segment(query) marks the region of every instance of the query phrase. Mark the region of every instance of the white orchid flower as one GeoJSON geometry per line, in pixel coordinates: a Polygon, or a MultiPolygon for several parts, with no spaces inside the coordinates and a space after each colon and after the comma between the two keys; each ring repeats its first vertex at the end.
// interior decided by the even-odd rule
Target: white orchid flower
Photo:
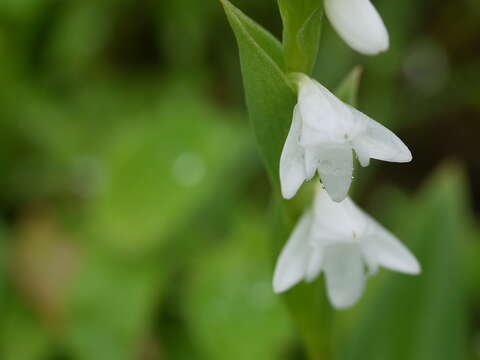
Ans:
{"type": "Polygon", "coordinates": [[[333,202],[322,188],[317,193],[312,208],[306,212],[300,220],[282,251],[276,265],[273,283],[274,291],[279,293],[287,290],[302,280],[309,282],[314,280],[322,271],[325,272],[327,292],[330,301],[334,307],[339,308],[349,307],[356,303],[363,291],[367,277],[375,273],[380,266],[396,271],[409,274],[420,274],[420,266],[416,259],[404,245],[393,235],[360,209],[348,198],[340,203],[333,202]]]}
{"type": "Polygon", "coordinates": [[[389,36],[384,23],[378,12],[369,0],[325,0],[324,2],[326,15],[337,32],[351,48],[365,55],[375,55],[388,49],[389,45],[389,36]]]}
{"type": "Polygon", "coordinates": [[[290,199],[295,195],[303,182],[311,179],[318,172],[321,180],[332,199],[336,201],[342,201],[347,195],[352,179],[354,150],[362,166],[368,166],[370,158],[393,162],[409,162],[412,158],[410,151],[394,133],[362,113],[337,98],[319,83],[303,74],[297,74],[298,82],[298,102],[294,110],[292,124],[280,158],[280,181],[283,198],[290,199]]]}

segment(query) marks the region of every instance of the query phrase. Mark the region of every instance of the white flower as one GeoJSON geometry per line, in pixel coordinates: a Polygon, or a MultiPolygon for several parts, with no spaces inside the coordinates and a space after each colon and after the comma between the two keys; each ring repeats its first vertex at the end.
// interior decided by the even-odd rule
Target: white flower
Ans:
{"type": "Polygon", "coordinates": [[[278,293],[285,291],[302,280],[309,282],[313,280],[323,271],[326,278],[327,293],[331,303],[337,308],[345,308],[353,305],[361,296],[367,277],[377,271],[379,266],[409,274],[420,274],[420,266],[416,259],[400,241],[372,218],[361,210],[348,198],[340,203],[333,202],[323,189],[317,192],[312,209],[308,210],[300,220],[281,253],[276,266],[273,283],[274,291],[278,293]]]}
{"type": "Polygon", "coordinates": [[[321,180],[332,199],[336,201],[342,201],[346,197],[352,180],[353,164],[353,155],[352,150],[354,150],[362,166],[368,166],[370,158],[393,162],[409,162],[412,158],[410,151],[396,135],[386,128],[337,98],[319,83],[302,74],[298,74],[298,102],[294,110],[292,124],[280,158],[280,183],[283,197],[289,199],[294,196],[304,181],[308,181],[318,172],[321,180]]]}
{"type": "Polygon", "coordinates": [[[383,21],[375,8],[369,0],[324,0],[326,14],[336,31],[350,47],[359,52],[368,55],[375,55],[388,49],[389,45],[389,36],[383,21]]]}

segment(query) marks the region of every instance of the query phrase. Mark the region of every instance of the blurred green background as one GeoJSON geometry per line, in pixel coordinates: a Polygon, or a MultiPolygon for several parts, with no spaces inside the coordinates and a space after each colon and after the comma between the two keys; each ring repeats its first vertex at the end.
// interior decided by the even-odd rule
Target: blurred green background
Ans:
{"type": "MultiPolygon", "coordinates": [[[[271,244],[270,187],[257,153],[244,107],[236,43],[218,1],[212,0],[0,0],[0,360],[123,360],[233,360],[306,359],[298,332],[283,303],[271,290],[273,262],[280,244],[271,244]]],[[[351,310],[339,312],[324,310],[324,332],[318,335],[325,360],[447,360],[480,359],[480,148],[480,2],[476,0],[440,1],[431,0],[375,1],[391,33],[391,51],[373,59],[354,54],[326,24],[315,76],[333,89],[356,63],[364,65],[364,75],[360,90],[360,109],[398,132],[413,151],[414,162],[404,165],[376,162],[356,174],[353,198],[401,238],[421,260],[424,272],[418,278],[383,272],[371,280],[363,300],[351,310]]],[[[282,31],[276,1],[237,0],[233,3],[278,36],[282,31]]],[[[323,278],[317,281],[319,296],[323,296],[323,278]]]]}

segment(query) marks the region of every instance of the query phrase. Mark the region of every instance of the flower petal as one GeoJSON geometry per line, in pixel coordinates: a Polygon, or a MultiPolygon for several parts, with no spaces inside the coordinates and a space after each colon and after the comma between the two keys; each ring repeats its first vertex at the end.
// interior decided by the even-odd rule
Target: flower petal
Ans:
{"type": "Polygon", "coordinates": [[[326,14],[336,31],[350,47],[359,52],[368,55],[375,55],[388,49],[389,45],[389,38],[387,30],[383,21],[375,8],[369,0],[325,0],[325,8],[326,14]]]}
{"type": "Polygon", "coordinates": [[[361,250],[359,244],[340,244],[325,247],[325,260],[324,269],[326,277],[327,293],[332,305],[337,308],[346,308],[351,306],[358,301],[363,291],[366,278],[361,250]]]}
{"type": "Polygon", "coordinates": [[[370,156],[368,147],[362,142],[354,142],[354,149],[358,159],[358,160],[363,168],[369,165],[370,161],[370,156]]]}
{"type": "Polygon", "coordinates": [[[318,189],[314,201],[314,212],[315,220],[312,225],[311,238],[315,241],[319,241],[322,243],[349,242],[353,241],[361,236],[366,228],[366,222],[365,214],[359,210],[353,202],[348,198],[341,202],[334,202],[324,189],[318,189]]]}
{"type": "Polygon", "coordinates": [[[284,198],[289,199],[293,197],[307,177],[305,171],[305,152],[303,148],[299,143],[299,139],[302,125],[302,118],[297,105],[295,108],[291,127],[283,148],[280,160],[280,181],[282,194],[284,198]]]}
{"type": "Polygon", "coordinates": [[[412,159],[412,154],[405,144],[391,131],[385,127],[359,111],[351,107],[350,109],[357,120],[363,122],[365,125],[365,132],[357,137],[353,142],[353,146],[359,159],[364,159],[367,157],[380,160],[392,162],[410,162],[412,159]]]}
{"type": "Polygon", "coordinates": [[[325,146],[315,149],[316,154],[318,157],[318,170],[320,178],[325,188],[332,199],[337,202],[343,201],[346,197],[352,181],[353,165],[353,156],[351,147],[348,145],[338,145],[336,146],[325,146]]]}
{"type": "Polygon", "coordinates": [[[362,246],[364,249],[365,256],[369,259],[368,263],[377,263],[377,264],[395,271],[410,274],[419,274],[421,271],[420,265],[414,255],[392,234],[384,228],[373,219],[371,219],[372,222],[367,236],[362,241],[362,246]]]}
{"type": "Polygon", "coordinates": [[[298,104],[303,120],[302,133],[300,141],[303,146],[316,146],[325,143],[330,143],[332,139],[341,140],[348,131],[348,127],[351,123],[346,121],[351,115],[348,108],[326,88],[316,81],[304,75],[299,75],[299,83],[298,104]]]}
{"type": "Polygon", "coordinates": [[[311,250],[309,242],[309,235],[311,226],[313,219],[313,212],[310,210],[303,215],[283,249],[277,262],[274,274],[273,285],[274,291],[277,293],[284,292],[303,279],[309,261],[311,250]]]}
{"type": "Polygon", "coordinates": [[[306,282],[312,282],[320,274],[324,260],[324,250],[323,246],[319,244],[318,246],[314,246],[311,254],[306,271],[305,278],[306,282]]]}

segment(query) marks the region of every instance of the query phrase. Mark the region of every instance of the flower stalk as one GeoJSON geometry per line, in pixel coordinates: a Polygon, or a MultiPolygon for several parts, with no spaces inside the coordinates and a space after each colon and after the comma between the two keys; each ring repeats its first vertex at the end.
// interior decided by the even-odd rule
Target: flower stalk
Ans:
{"type": "Polygon", "coordinates": [[[394,162],[409,162],[412,158],[410,151],[396,135],[385,127],[354,108],[360,74],[358,69],[351,73],[339,89],[340,99],[310,76],[316,60],[320,41],[322,16],[324,11],[337,32],[354,50],[370,55],[386,51],[389,45],[388,33],[380,16],[369,0],[277,0],[283,22],[283,44],[226,0],[220,0],[237,39],[248,110],[262,156],[271,179],[273,189],[275,249],[285,245],[278,259],[273,282],[274,292],[285,293],[285,300],[303,338],[307,353],[312,360],[321,360],[329,351],[328,340],[330,312],[326,298],[336,308],[342,309],[354,305],[360,297],[368,277],[376,272],[380,266],[413,275],[420,271],[420,266],[413,255],[389,232],[355,205],[347,196],[352,180],[354,156],[364,167],[373,159],[394,162]],[[295,226],[291,203],[285,200],[295,196],[303,183],[313,179],[318,173],[313,200],[295,226]],[[326,275],[326,297],[321,295],[321,288],[314,282],[322,272],[326,275]]]}

